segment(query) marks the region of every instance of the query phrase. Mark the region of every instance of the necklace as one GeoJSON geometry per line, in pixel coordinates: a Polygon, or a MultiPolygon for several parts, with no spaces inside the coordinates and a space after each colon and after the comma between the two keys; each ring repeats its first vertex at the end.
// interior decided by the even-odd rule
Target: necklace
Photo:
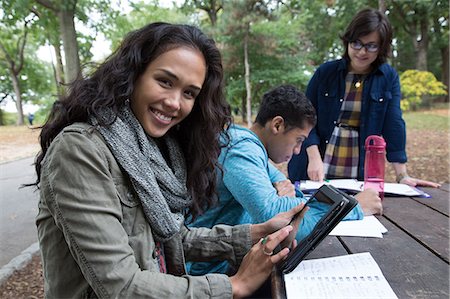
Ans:
{"type": "Polygon", "coordinates": [[[355,74],[354,73],[355,79],[356,79],[354,85],[356,89],[357,87],[357,89],[361,87],[363,82],[365,78],[365,75],[355,74]]]}

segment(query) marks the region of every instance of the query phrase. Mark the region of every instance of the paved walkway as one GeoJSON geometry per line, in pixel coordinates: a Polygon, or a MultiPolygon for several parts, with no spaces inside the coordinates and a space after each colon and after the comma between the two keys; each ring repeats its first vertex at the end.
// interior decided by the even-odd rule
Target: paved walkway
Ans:
{"type": "Polygon", "coordinates": [[[38,192],[34,192],[34,188],[20,188],[21,184],[30,183],[35,180],[35,174],[33,165],[34,157],[24,159],[0,164],[0,266],[2,269],[7,266],[9,268],[22,266],[26,260],[21,252],[28,256],[32,251],[36,251],[37,233],[35,222],[35,218],[37,214],[38,196],[38,192]]]}

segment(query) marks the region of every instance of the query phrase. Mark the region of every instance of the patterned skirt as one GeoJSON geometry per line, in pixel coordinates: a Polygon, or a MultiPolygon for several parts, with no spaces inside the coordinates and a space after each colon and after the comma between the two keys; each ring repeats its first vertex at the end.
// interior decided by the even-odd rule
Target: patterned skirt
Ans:
{"type": "Polygon", "coordinates": [[[324,171],[325,177],[329,179],[334,178],[357,178],[358,173],[359,155],[359,134],[358,130],[348,126],[336,126],[333,131],[332,135],[327,145],[324,157],[324,171]]]}

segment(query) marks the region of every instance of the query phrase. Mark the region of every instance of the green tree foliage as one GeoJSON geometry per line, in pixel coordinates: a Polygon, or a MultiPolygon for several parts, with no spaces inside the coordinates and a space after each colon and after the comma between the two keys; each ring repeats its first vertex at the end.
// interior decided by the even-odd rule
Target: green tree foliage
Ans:
{"type": "MultiPolygon", "coordinates": [[[[83,66],[92,60],[91,48],[94,41],[100,35],[105,36],[113,51],[128,32],[155,21],[194,24],[215,39],[223,55],[227,96],[231,105],[242,112],[246,111],[246,101],[250,96],[252,109],[256,109],[264,91],[280,84],[293,84],[304,90],[315,68],[324,62],[341,57],[344,51],[340,37],[357,11],[365,7],[377,8],[380,3],[385,3],[387,15],[394,27],[394,51],[390,62],[401,73],[409,69],[416,69],[417,54],[410,28],[419,28],[417,24],[426,19],[428,42],[426,49],[427,70],[433,73],[439,80],[448,84],[448,57],[449,37],[448,24],[449,2],[441,0],[411,0],[405,1],[383,0],[192,0],[185,0],[181,7],[166,8],[161,6],[158,0],[129,0],[120,2],[122,6],[118,7],[116,2],[101,0],[0,0],[0,27],[1,42],[8,44],[10,49],[17,46],[18,32],[10,33],[23,25],[23,20],[32,13],[38,16],[29,29],[24,55],[24,66],[18,77],[24,102],[36,102],[43,107],[50,108],[57,94],[62,94],[62,90],[55,90],[65,82],[62,69],[64,52],[60,17],[57,12],[72,7],[75,26],[79,60],[83,66]],[[51,45],[55,50],[54,56],[59,63],[53,66],[38,59],[35,50],[42,45],[51,45]]],[[[11,78],[5,67],[0,67],[0,99],[15,99],[11,78]]],[[[432,95],[419,97],[424,102],[432,95]]],[[[110,49],[104,49],[104,57],[110,53],[110,49]]],[[[415,39],[419,39],[425,35],[419,34],[415,39]]],[[[10,51],[12,56],[18,52],[10,51]]]]}
{"type": "Polygon", "coordinates": [[[22,104],[22,99],[20,79],[20,75],[23,69],[24,63],[24,53],[28,32],[27,21],[25,21],[23,26],[16,26],[13,28],[2,28],[1,32],[0,51],[0,63],[3,69],[7,71],[9,80],[7,81],[11,83],[11,89],[15,92],[13,97],[15,100],[16,106],[19,116],[17,122],[18,125],[23,125],[24,122],[22,104]]]}
{"type": "Polygon", "coordinates": [[[227,98],[234,110],[240,110],[244,121],[247,117],[247,102],[250,90],[251,108],[257,108],[263,93],[276,85],[289,83],[301,88],[305,87],[312,72],[312,68],[307,61],[307,48],[302,37],[304,29],[302,16],[292,15],[291,11],[284,6],[273,1],[259,2],[254,0],[252,8],[248,1],[233,1],[225,4],[217,25],[217,40],[221,46],[224,58],[227,98]],[[247,60],[249,66],[246,71],[245,42],[247,34],[248,38],[247,51],[248,55],[247,60]],[[244,82],[247,73],[250,84],[250,89],[244,82]],[[249,14],[250,10],[255,10],[253,15],[249,14]]]}
{"type": "MultiPolygon", "coordinates": [[[[39,59],[36,54],[35,49],[39,46],[34,38],[36,34],[32,29],[29,35],[24,50],[25,55],[24,56],[23,67],[17,78],[20,88],[20,98],[21,104],[30,103],[28,104],[42,105],[48,102],[53,102],[56,96],[56,86],[52,77],[52,69],[50,64],[39,59]]],[[[2,67],[0,70],[0,95],[5,101],[8,100],[15,102],[17,107],[17,95],[14,91],[12,78],[7,69],[2,67]]],[[[21,116],[17,114],[17,123],[20,123],[20,119],[23,118],[23,111],[21,116]]],[[[2,39],[5,42],[13,42],[13,40],[2,39]]],[[[3,36],[7,31],[1,31],[3,36]]],[[[0,62],[2,60],[0,54],[0,62]]]]}
{"type": "MultiPolygon", "coordinates": [[[[297,19],[291,19],[286,11],[281,13],[276,22],[268,21],[264,21],[255,23],[252,28],[252,38],[249,51],[250,55],[249,59],[251,64],[252,71],[251,75],[253,107],[258,107],[263,93],[274,86],[281,84],[292,84],[304,89],[313,70],[311,66],[306,63],[305,54],[307,50],[301,42],[301,20],[297,19]]],[[[227,97],[231,104],[235,107],[241,108],[243,98],[245,98],[245,86],[243,81],[244,69],[241,36],[228,36],[227,46],[224,50],[224,58],[226,70],[227,90],[227,97]]]]}
{"type": "MultiPolygon", "coordinates": [[[[24,66],[18,79],[21,89],[20,96],[12,96],[15,83],[1,75],[0,82],[1,97],[17,100],[23,96],[26,102],[41,102],[45,100],[51,101],[48,106],[54,101],[56,93],[61,95],[61,91],[56,92],[54,86],[61,87],[60,83],[64,83],[62,68],[62,61],[61,56],[56,55],[57,61],[61,62],[52,68],[48,64],[43,62],[36,57],[36,49],[45,44],[53,45],[57,53],[63,53],[61,46],[62,45],[60,16],[53,10],[56,6],[56,11],[62,10],[65,4],[78,5],[77,20],[93,28],[103,28],[98,23],[108,23],[100,18],[94,23],[89,14],[100,11],[99,15],[106,14],[113,19],[114,14],[110,13],[109,2],[105,1],[97,1],[81,0],[76,2],[62,1],[41,1],[44,5],[39,5],[37,1],[31,0],[0,0],[1,14],[0,19],[0,26],[3,26],[2,33],[2,39],[6,44],[17,45],[14,40],[20,36],[16,34],[8,34],[22,21],[32,15],[39,17],[33,19],[32,26],[28,26],[29,32],[27,38],[32,40],[28,51],[24,51],[24,66]],[[47,81],[52,76],[56,77],[53,85],[47,81]]],[[[95,37],[92,33],[84,34],[78,31],[79,46],[70,48],[80,48],[76,55],[82,62],[87,61],[91,58],[90,48],[95,37]]],[[[12,49],[10,45],[10,57],[15,57],[19,53],[17,49],[12,49]]],[[[23,115],[19,110],[19,122],[23,115]]]]}
{"type": "Polygon", "coordinates": [[[414,69],[427,70],[433,72],[437,78],[446,83],[448,88],[448,74],[449,62],[448,58],[449,40],[449,2],[440,0],[394,1],[387,1],[388,15],[394,29],[394,36],[395,40],[393,64],[400,72],[410,69],[414,69]]]}
{"type": "MultiPolygon", "coordinates": [[[[226,3],[224,7],[224,12],[220,21],[218,40],[222,37],[227,41],[224,52],[228,52],[228,58],[232,58],[228,62],[231,65],[241,66],[236,77],[241,78],[245,89],[241,92],[246,96],[241,98],[242,102],[241,106],[243,119],[246,118],[246,122],[250,125],[251,121],[252,96],[253,62],[250,56],[252,43],[257,38],[253,30],[253,26],[260,21],[271,17],[271,12],[268,7],[269,1],[260,1],[254,0],[250,1],[240,0],[234,0],[226,3]],[[230,23],[229,20],[235,20],[230,23]]],[[[225,67],[227,70],[227,61],[225,61],[225,67]]]]}
{"type": "Polygon", "coordinates": [[[403,98],[401,102],[401,106],[402,110],[416,110],[421,105],[430,105],[429,101],[434,97],[447,94],[446,87],[442,82],[438,81],[432,73],[427,71],[413,70],[407,70],[400,75],[401,93],[402,91],[403,98]]]}
{"type": "Polygon", "coordinates": [[[159,6],[157,1],[150,2],[148,1],[131,2],[130,4],[132,10],[128,12],[119,12],[112,22],[106,26],[105,30],[103,31],[108,40],[111,41],[111,49],[116,49],[127,33],[140,28],[147,24],[154,22],[186,23],[192,23],[193,20],[188,16],[183,14],[177,10],[172,8],[164,8],[159,6]]]}
{"type": "MultiPolygon", "coordinates": [[[[199,10],[205,13],[208,17],[208,19],[212,27],[216,26],[219,16],[224,6],[225,0],[186,0],[181,8],[184,13],[188,15],[192,14],[199,10]]],[[[205,25],[205,22],[202,22],[201,25],[205,25]]]]}
{"type": "Polygon", "coordinates": [[[24,71],[26,67],[26,61],[29,62],[28,56],[26,55],[27,43],[29,45],[30,35],[37,18],[35,14],[26,10],[19,8],[16,9],[11,3],[2,1],[0,4],[3,9],[0,18],[0,64],[3,68],[0,72],[0,88],[3,99],[12,99],[15,103],[18,114],[17,125],[24,125],[23,106],[23,101],[26,101],[24,93],[24,89],[23,85],[28,78],[24,71]]]}
{"type": "Polygon", "coordinates": [[[368,7],[377,8],[378,2],[375,0],[325,0],[320,1],[314,0],[292,0],[287,5],[292,14],[301,18],[301,23],[302,41],[308,48],[307,55],[312,65],[317,66],[326,61],[341,57],[344,51],[340,37],[344,32],[353,17],[360,9],[368,7]]]}
{"type": "Polygon", "coordinates": [[[75,25],[76,21],[79,21],[89,28],[95,30],[101,28],[113,20],[117,12],[111,8],[111,3],[106,0],[34,0],[31,4],[30,9],[41,11],[43,10],[52,15],[58,20],[58,29],[64,50],[65,62],[65,82],[69,83],[76,79],[81,74],[80,51],[84,48],[79,44],[86,44],[90,49],[90,34],[80,40],[79,34],[80,30],[77,31],[75,25]]]}

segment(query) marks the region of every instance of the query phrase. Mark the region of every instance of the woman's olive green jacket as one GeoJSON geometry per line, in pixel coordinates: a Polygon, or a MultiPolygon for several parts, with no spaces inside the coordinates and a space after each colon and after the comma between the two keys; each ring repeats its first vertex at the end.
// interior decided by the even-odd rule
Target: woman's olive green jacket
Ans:
{"type": "Polygon", "coordinates": [[[226,259],[237,265],[251,246],[250,229],[247,224],[233,227],[220,225],[210,229],[181,227],[179,233],[164,245],[165,258],[169,274],[160,274],[152,229],[146,220],[140,203],[127,176],[120,167],[99,133],[92,127],[87,124],[78,123],[65,128],[53,141],[42,163],[39,210],[36,221],[44,271],[45,291],[46,298],[224,298],[232,298],[231,284],[228,277],[220,274],[209,274],[205,276],[185,276],[185,260],[198,261],[210,261],[216,259],[226,259]]]}

